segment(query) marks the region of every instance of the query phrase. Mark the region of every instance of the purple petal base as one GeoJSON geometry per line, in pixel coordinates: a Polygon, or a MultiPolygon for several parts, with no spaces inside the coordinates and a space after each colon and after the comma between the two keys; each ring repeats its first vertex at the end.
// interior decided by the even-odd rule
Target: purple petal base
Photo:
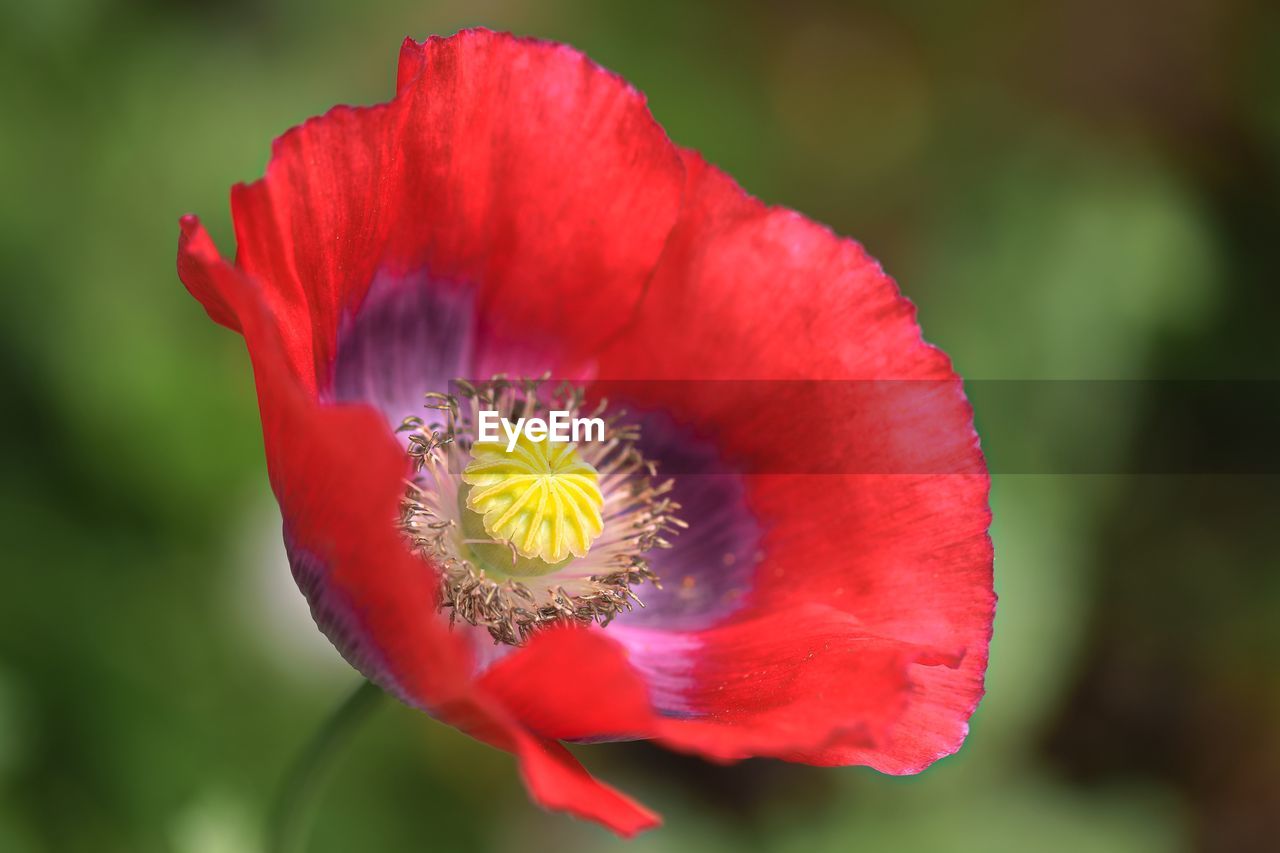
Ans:
{"type": "Polygon", "coordinates": [[[641,426],[640,450],[658,465],[659,480],[664,470],[677,472],[672,497],[682,507],[676,514],[690,526],[671,538],[673,548],[652,550],[648,556],[663,588],[644,587],[637,590],[646,604],[619,617],[617,623],[628,627],[675,631],[689,631],[705,628],[719,622],[739,608],[750,590],[759,556],[760,530],[747,505],[744,479],[723,463],[712,444],[700,440],[664,413],[645,412],[637,416],[641,426]]]}
{"type": "Polygon", "coordinates": [[[451,380],[468,374],[474,334],[474,310],[472,292],[465,287],[432,281],[426,277],[396,278],[381,276],[374,282],[359,309],[344,322],[340,335],[331,388],[332,399],[338,402],[366,402],[381,410],[392,426],[398,426],[407,415],[424,415],[423,396],[428,391],[447,391],[451,380]]]}

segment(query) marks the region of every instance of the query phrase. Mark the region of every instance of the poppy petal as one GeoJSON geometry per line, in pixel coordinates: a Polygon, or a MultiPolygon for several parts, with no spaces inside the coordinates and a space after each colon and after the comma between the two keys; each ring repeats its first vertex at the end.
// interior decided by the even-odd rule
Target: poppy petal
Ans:
{"type": "Polygon", "coordinates": [[[833,743],[851,743],[870,750],[888,741],[916,686],[916,669],[953,668],[960,662],[957,654],[870,635],[850,614],[821,605],[806,605],[723,626],[699,634],[697,654],[652,658],[652,665],[687,679],[681,695],[687,709],[683,718],[669,721],[662,728],[664,743],[723,761],[762,756],[807,761],[812,752],[826,750],[833,743]]]}
{"type": "MultiPolygon", "coordinates": [[[[790,211],[766,207],[696,155],[687,152],[685,206],[633,325],[598,358],[600,376],[627,381],[642,405],[671,412],[697,434],[714,436],[725,463],[743,470],[747,506],[762,532],[762,555],[743,609],[729,618],[731,624],[814,604],[850,615],[861,634],[940,652],[960,662],[956,668],[910,664],[903,685],[901,720],[867,745],[796,751],[796,757],[823,763],[865,763],[890,772],[912,772],[959,747],[982,689],[994,604],[988,501],[989,479],[960,383],[945,355],[921,340],[914,309],[862,247],[790,211]]],[[[743,673],[751,672],[752,658],[713,645],[744,638],[734,631],[702,632],[694,660],[736,662],[743,673]]],[[[714,697],[701,689],[696,666],[683,690],[714,716],[714,697]]],[[[808,722],[829,727],[830,744],[839,743],[843,719],[813,714],[808,722]]]]}
{"type": "Polygon", "coordinates": [[[266,303],[279,319],[290,361],[308,389],[323,389],[329,381],[342,319],[357,309],[380,275],[473,287],[485,337],[534,341],[572,358],[588,353],[626,324],[677,216],[684,177],[680,158],[634,88],[569,47],[472,29],[448,38],[404,43],[399,90],[391,102],[371,108],[339,107],[279,137],[263,180],[232,190],[239,266],[263,284],[266,303]]]}
{"type": "Polygon", "coordinates": [[[393,524],[408,463],[379,413],[364,405],[325,405],[312,398],[292,369],[282,339],[255,283],[222,260],[210,238],[194,217],[183,218],[177,271],[188,288],[227,310],[227,318],[243,330],[258,389],[269,477],[283,514],[291,550],[306,555],[300,581],[323,589],[310,599],[321,626],[347,658],[390,692],[487,743],[517,754],[530,794],[541,804],[598,821],[625,835],[657,825],[654,814],[590,776],[562,747],[531,734],[501,706],[473,689],[470,649],[461,634],[450,631],[436,612],[436,574],[406,549],[393,524]]]}
{"type": "Polygon", "coordinates": [[[654,717],[644,680],[627,664],[626,653],[607,633],[571,627],[540,631],[525,647],[495,663],[481,678],[480,686],[542,736],[559,740],[631,739],[653,735],[654,717]]]}
{"type": "Polygon", "coordinates": [[[956,667],[956,655],[867,635],[848,614],[815,604],[701,632],[678,632],[623,628],[605,631],[575,628],[547,631],[532,639],[527,647],[498,661],[482,678],[481,687],[543,737],[581,741],[655,737],[667,746],[724,761],[763,756],[806,760],[809,754],[848,744],[870,749],[887,738],[906,706],[915,667],[956,667]]]}
{"type": "Polygon", "coordinates": [[[660,817],[625,795],[593,778],[562,745],[550,740],[535,738],[526,734],[520,740],[516,749],[522,777],[531,795],[544,807],[569,813],[579,818],[596,821],[626,838],[661,825],[660,817]]]}
{"type": "Polygon", "coordinates": [[[470,675],[464,647],[435,617],[435,574],[409,553],[388,519],[395,519],[409,462],[377,412],[363,405],[324,405],[310,397],[290,368],[274,322],[261,301],[256,284],[220,259],[211,240],[193,216],[183,219],[179,253],[179,275],[189,287],[210,290],[230,308],[244,333],[258,390],[268,474],[283,515],[291,550],[308,555],[314,580],[341,594],[341,624],[321,626],[345,629],[339,645],[362,642],[364,657],[387,662],[391,669],[367,673],[407,699],[426,706],[458,693],[470,675]]]}

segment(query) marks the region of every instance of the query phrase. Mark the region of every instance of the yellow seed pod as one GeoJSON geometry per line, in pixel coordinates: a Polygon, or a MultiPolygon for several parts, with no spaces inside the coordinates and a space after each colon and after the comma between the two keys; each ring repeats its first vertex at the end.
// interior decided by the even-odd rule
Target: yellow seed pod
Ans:
{"type": "Polygon", "coordinates": [[[472,457],[461,477],[471,487],[466,498],[466,507],[481,516],[485,532],[498,541],[510,543],[520,556],[556,564],[570,556],[584,557],[603,529],[602,514],[603,501],[596,469],[580,457],[576,445],[567,442],[533,441],[522,434],[511,452],[500,442],[477,442],[472,449],[472,457]]]}

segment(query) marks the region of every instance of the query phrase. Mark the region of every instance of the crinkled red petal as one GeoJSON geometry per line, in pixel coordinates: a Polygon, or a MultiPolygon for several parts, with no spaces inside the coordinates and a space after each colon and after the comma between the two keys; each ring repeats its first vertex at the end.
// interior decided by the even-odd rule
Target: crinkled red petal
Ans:
{"type": "Polygon", "coordinates": [[[280,321],[291,362],[308,387],[324,387],[330,376],[341,317],[357,308],[377,273],[418,274],[475,287],[485,335],[536,342],[569,357],[591,351],[625,324],[677,216],[683,179],[681,159],[635,89],[569,47],[474,29],[449,38],[405,43],[401,57],[399,91],[390,103],[370,108],[339,107],[279,137],[264,179],[234,188],[232,202],[240,267],[263,283],[265,299],[280,321]]]}
{"type": "Polygon", "coordinates": [[[955,668],[960,659],[945,652],[867,634],[850,614],[820,605],[805,605],[686,635],[683,641],[699,647],[691,655],[654,656],[659,668],[646,671],[647,678],[685,680],[687,709],[662,715],[655,713],[646,694],[646,679],[638,673],[633,656],[644,651],[615,642],[606,632],[578,629],[547,632],[532,639],[526,649],[499,662],[483,677],[483,687],[542,736],[566,740],[655,737],[668,746],[725,762],[760,756],[802,760],[845,743],[871,749],[891,737],[913,691],[912,669],[955,668]]]}
{"type": "Polygon", "coordinates": [[[378,662],[367,674],[406,700],[479,739],[516,754],[532,795],[542,804],[600,822],[625,835],[656,825],[654,814],[593,778],[558,745],[530,732],[500,704],[474,688],[469,646],[437,616],[436,575],[406,549],[394,525],[408,462],[380,416],[367,406],[336,406],[319,403],[294,373],[280,334],[256,283],[222,260],[204,230],[193,217],[185,217],[179,245],[178,273],[188,287],[224,307],[244,334],[257,385],[269,477],[294,545],[315,556],[327,575],[321,581],[349,619],[345,624],[325,627],[340,634],[335,641],[360,647],[350,656],[378,662]]]}
{"type": "MultiPolygon", "coordinates": [[[[725,458],[745,469],[749,504],[764,530],[763,558],[748,605],[736,618],[747,625],[761,616],[819,605],[847,614],[861,634],[938,652],[953,666],[907,665],[901,682],[900,717],[868,742],[859,718],[811,712],[823,701],[818,692],[791,705],[811,736],[808,744],[790,740],[783,725],[767,751],[818,763],[863,763],[894,773],[914,772],[960,747],[982,690],[994,609],[988,475],[960,383],[944,353],[922,342],[913,307],[862,248],[791,211],[764,206],[695,154],[688,153],[686,203],[634,325],[599,360],[599,375],[615,379],[832,380],[816,418],[813,405],[798,397],[753,406],[699,383],[643,383],[651,403],[679,416],[694,432],[714,436],[725,458]],[[821,432],[787,431],[792,415],[821,432]],[[812,726],[824,729],[825,746],[814,746],[812,726]]],[[[711,719],[723,718],[737,700],[725,692],[723,707],[702,683],[717,685],[721,662],[737,661],[745,679],[756,663],[743,649],[741,629],[709,632],[698,660],[695,710],[711,719]]],[[[814,638],[773,622],[779,646],[803,650],[814,638]]],[[[853,668],[833,672],[831,687],[855,684],[863,675],[853,668]]],[[[770,393],[800,395],[804,387],[772,384],[770,393]]],[[[752,739],[739,725],[744,745],[752,739]]]]}

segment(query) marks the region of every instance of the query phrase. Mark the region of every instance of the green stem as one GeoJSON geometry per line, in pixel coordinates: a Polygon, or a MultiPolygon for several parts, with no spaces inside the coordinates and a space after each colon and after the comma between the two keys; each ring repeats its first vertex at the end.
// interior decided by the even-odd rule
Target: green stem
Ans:
{"type": "Polygon", "coordinates": [[[316,733],[291,768],[283,783],[269,816],[267,846],[268,853],[302,853],[327,773],[341,750],[361,723],[378,704],[383,691],[369,680],[364,682],[341,704],[316,733]]]}

